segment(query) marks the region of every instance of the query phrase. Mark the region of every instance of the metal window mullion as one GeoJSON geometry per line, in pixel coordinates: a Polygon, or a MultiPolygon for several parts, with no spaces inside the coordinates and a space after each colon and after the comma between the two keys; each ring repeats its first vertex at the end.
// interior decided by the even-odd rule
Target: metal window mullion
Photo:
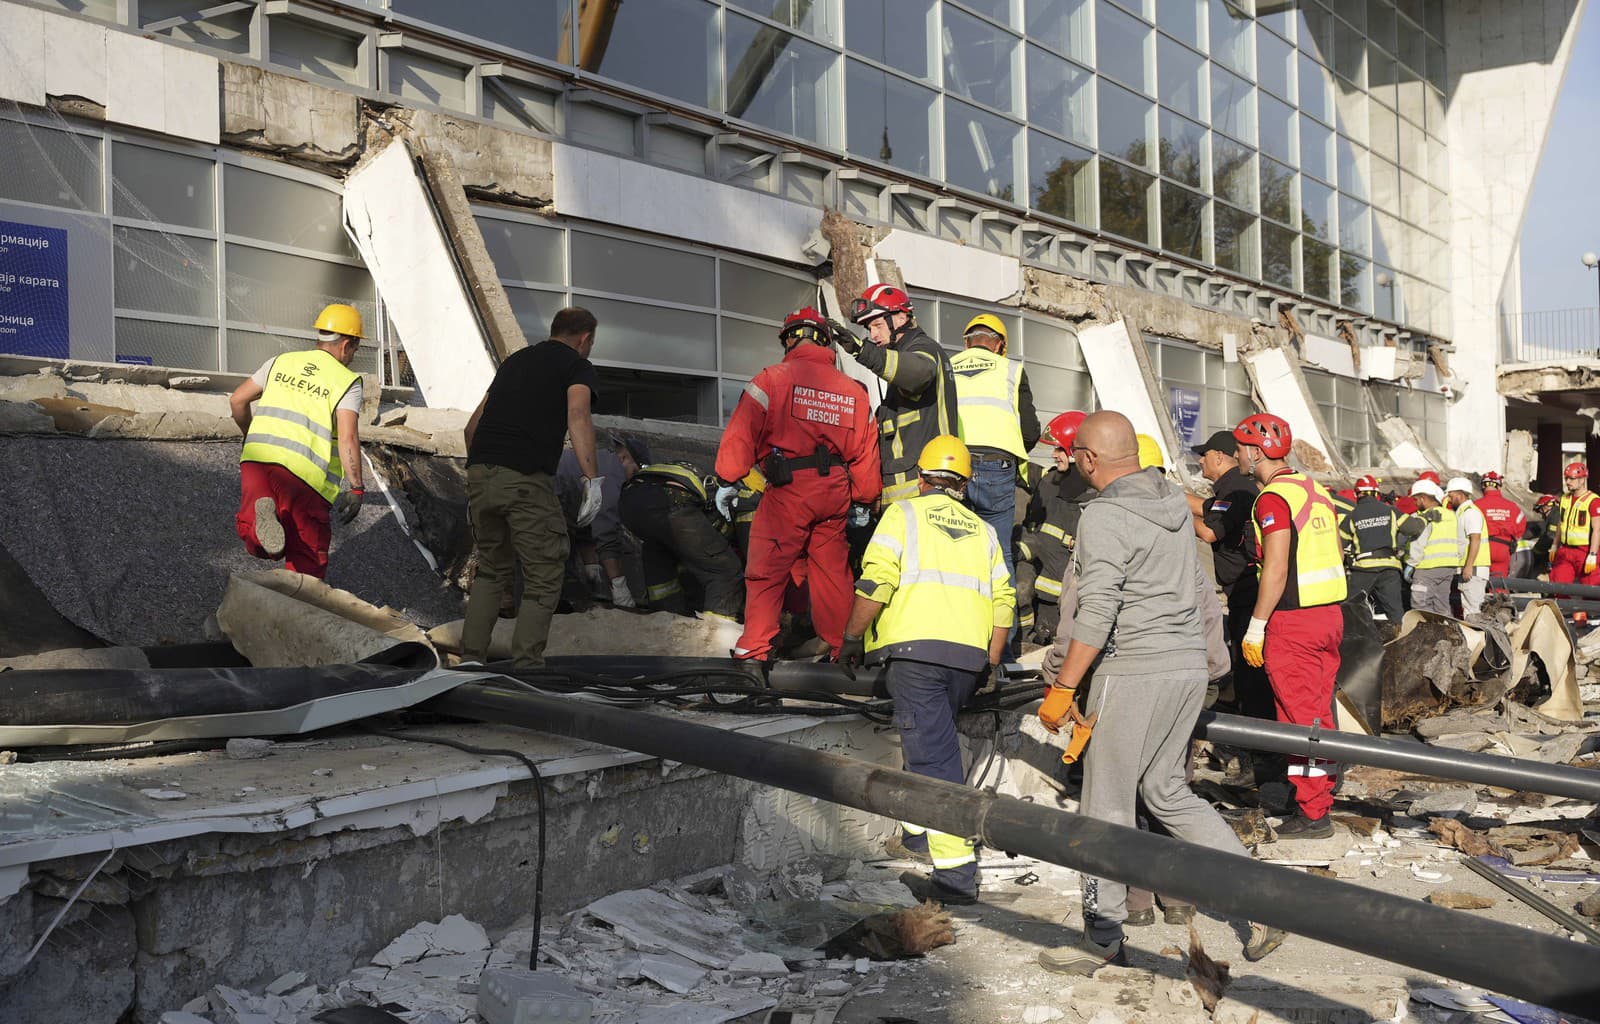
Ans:
{"type": "Polygon", "coordinates": [[[360,269],[367,269],[360,259],[335,255],[318,250],[305,249],[300,247],[242,236],[226,234],[219,239],[226,244],[235,244],[251,248],[304,258],[360,269]]]}
{"type": "Polygon", "coordinates": [[[213,160],[212,171],[214,176],[213,191],[213,218],[218,239],[215,268],[216,273],[215,282],[219,323],[218,337],[219,355],[219,370],[228,372],[227,347],[228,295],[226,284],[226,244],[223,240],[225,229],[224,171],[220,163],[213,160]]]}
{"type": "Polygon", "coordinates": [[[218,328],[220,323],[214,318],[119,307],[113,306],[113,319],[122,319],[175,324],[179,325],[218,328]]]}

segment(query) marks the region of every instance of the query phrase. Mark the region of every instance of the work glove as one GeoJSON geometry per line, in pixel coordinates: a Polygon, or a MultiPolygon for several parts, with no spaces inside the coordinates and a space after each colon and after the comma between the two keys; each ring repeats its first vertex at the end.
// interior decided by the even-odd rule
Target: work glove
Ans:
{"type": "Polygon", "coordinates": [[[628,585],[626,577],[618,577],[610,580],[611,596],[612,603],[616,608],[632,609],[637,608],[637,604],[628,585]]]}
{"type": "Polygon", "coordinates": [[[862,349],[863,342],[856,334],[847,327],[836,320],[829,319],[828,323],[831,338],[837,345],[853,355],[862,349]]]}
{"type": "Polygon", "coordinates": [[[734,521],[734,510],[733,505],[739,489],[736,485],[727,484],[718,487],[714,500],[715,507],[720,515],[730,523],[734,521]]]}
{"type": "Polygon", "coordinates": [[[851,528],[860,529],[870,525],[872,517],[872,511],[869,506],[854,502],[850,507],[847,517],[847,526],[851,528]]]}
{"type": "Polygon", "coordinates": [[[1243,654],[1246,662],[1253,667],[1260,668],[1264,665],[1264,654],[1265,632],[1268,620],[1252,617],[1242,643],[1243,654]]]}
{"type": "Polygon", "coordinates": [[[864,637],[851,635],[847,633],[843,635],[836,661],[851,680],[855,679],[855,668],[863,664],[865,658],[864,637]]]}
{"type": "Polygon", "coordinates": [[[602,489],[604,476],[584,479],[584,490],[576,518],[576,524],[579,528],[588,526],[593,522],[601,508],[603,497],[602,489]]]}
{"type": "Polygon", "coordinates": [[[1075,690],[1052,685],[1048,687],[1043,701],[1037,713],[1039,719],[1044,728],[1052,733],[1057,733],[1062,725],[1072,714],[1075,707],[1075,690]]]}
{"type": "Polygon", "coordinates": [[[598,598],[604,597],[608,593],[609,582],[601,565],[593,563],[585,563],[584,568],[585,577],[592,595],[598,598]]]}
{"type": "Polygon", "coordinates": [[[1584,574],[1589,575],[1595,573],[1598,565],[1600,567],[1600,561],[1595,554],[1591,553],[1586,558],[1584,565],[1584,574]]]}
{"type": "Polygon", "coordinates": [[[332,516],[342,525],[346,525],[352,522],[358,514],[364,498],[364,490],[359,488],[352,488],[341,493],[336,500],[331,511],[332,516]]]}

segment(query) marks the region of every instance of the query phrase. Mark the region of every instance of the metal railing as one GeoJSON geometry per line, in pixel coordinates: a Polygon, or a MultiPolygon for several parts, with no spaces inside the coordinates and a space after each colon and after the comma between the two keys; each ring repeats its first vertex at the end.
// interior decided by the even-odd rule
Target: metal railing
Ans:
{"type": "Polygon", "coordinates": [[[1572,309],[1503,314],[1501,318],[1501,354],[1503,363],[1536,362],[1574,358],[1600,359],[1600,309],[1589,307],[1572,309]]]}

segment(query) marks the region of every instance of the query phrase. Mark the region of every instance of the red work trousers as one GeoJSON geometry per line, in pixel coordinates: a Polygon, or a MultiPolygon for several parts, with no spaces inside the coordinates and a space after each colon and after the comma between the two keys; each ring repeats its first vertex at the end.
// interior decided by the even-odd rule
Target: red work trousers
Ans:
{"type": "Polygon", "coordinates": [[[285,561],[288,569],[321,579],[326,576],[331,532],[329,520],[330,504],[325,498],[284,467],[268,463],[244,462],[240,464],[241,486],[241,502],[236,517],[236,532],[252,555],[259,558],[269,557],[257,541],[255,527],[255,502],[261,497],[271,497],[275,502],[278,520],[285,533],[285,561]]]}
{"type": "Polygon", "coordinates": [[[797,562],[805,562],[804,579],[809,592],[813,627],[834,653],[838,651],[850,606],[853,580],[849,569],[845,522],[850,500],[849,483],[844,468],[834,466],[826,477],[810,469],[796,471],[792,483],[766,488],[752,524],[746,568],[745,630],[738,644],[745,658],[766,659],[780,625],[781,613],[797,562]]]}
{"type": "Polygon", "coordinates": [[[1579,546],[1562,545],[1557,548],[1550,567],[1549,578],[1550,583],[1576,583],[1589,586],[1600,585],[1600,571],[1586,574],[1584,568],[1588,555],[1588,548],[1579,546]]]}
{"type": "MultiPolygon", "coordinates": [[[[1266,631],[1264,659],[1280,722],[1310,727],[1319,718],[1324,728],[1334,729],[1333,693],[1340,662],[1339,648],[1343,637],[1343,617],[1339,604],[1291,610],[1276,610],[1270,617],[1266,631]]],[[[1303,815],[1318,820],[1327,814],[1333,803],[1332,791],[1338,767],[1335,763],[1292,755],[1288,757],[1288,775],[1303,815]]]]}

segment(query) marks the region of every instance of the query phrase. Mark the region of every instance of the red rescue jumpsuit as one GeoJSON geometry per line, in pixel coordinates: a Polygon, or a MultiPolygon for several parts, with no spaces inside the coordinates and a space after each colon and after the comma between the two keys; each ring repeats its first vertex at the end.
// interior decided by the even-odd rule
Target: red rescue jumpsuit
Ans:
{"type": "Polygon", "coordinates": [[[797,560],[806,559],[813,624],[819,636],[837,653],[850,607],[853,580],[849,568],[845,523],[851,502],[870,504],[879,498],[881,483],[877,433],[864,387],[835,368],[833,350],[802,341],[789,350],[781,363],[765,368],[746,386],[724,433],[714,466],[721,481],[739,480],[775,450],[790,459],[810,459],[821,445],[841,461],[823,473],[816,468],[795,469],[791,483],[779,485],[770,479],[752,523],[746,569],[745,630],[739,642],[740,657],[766,659],[779,626],[784,594],[797,560]]]}
{"type": "Polygon", "coordinates": [[[1555,513],[1556,541],[1557,546],[1551,561],[1549,580],[1553,583],[1576,583],[1588,586],[1600,585],[1600,569],[1593,573],[1584,573],[1589,550],[1588,545],[1589,531],[1597,528],[1593,521],[1600,516],[1600,497],[1586,490],[1582,495],[1563,495],[1555,513]]]}
{"type": "Polygon", "coordinates": [[[1477,499],[1474,503],[1486,519],[1489,537],[1492,577],[1501,577],[1509,574],[1511,557],[1523,537],[1527,525],[1526,516],[1522,509],[1508,498],[1497,488],[1486,488],[1482,498],[1477,499]]]}

